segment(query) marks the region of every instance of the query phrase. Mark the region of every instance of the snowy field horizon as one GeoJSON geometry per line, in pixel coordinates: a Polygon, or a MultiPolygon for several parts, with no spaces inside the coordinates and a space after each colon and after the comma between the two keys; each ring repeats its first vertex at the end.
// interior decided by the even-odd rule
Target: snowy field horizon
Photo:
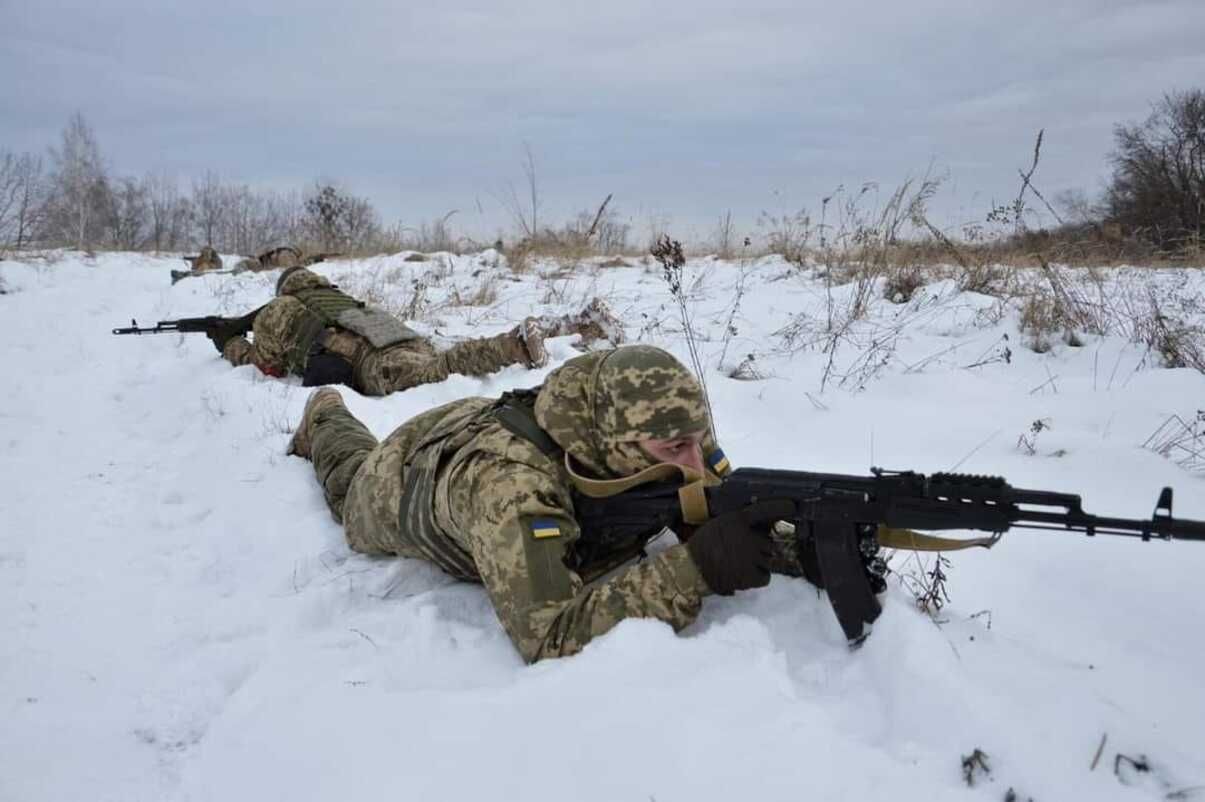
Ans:
{"type": "MultiPolygon", "coordinates": [[[[524,666],[480,587],[455,581],[420,561],[354,555],[327,509],[309,463],[283,453],[310,390],[223,362],[204,335],[111,336],[112,327],[192,316],[243,313],[271,299],[277,271],[169,279],[180,260],[143,254],[58,252],[52,260],[0,261],[0,316],[5,322],[0,412],[0,800],[330,800],[400,795],[407,799],[756,800],[1205,800],[1204,544],[1013,530],[994,548],[948,554],[948,602],[932,616],[917,609],[911,582],[933,568],[935,558],[895,553],[881,617],[863,647],[850,651],[826,599],[803,581],[776,576],[767,588],[707,599],[698,622],[678,635],[662,623],[628,620],[574,657],[524,666]],[[968,786],[961,761],[978,749],[988,757],[968,786]]],[[[775,257],[728,261],[690,258],[682,281],[721,443],[734,465],[864,474],[872,467],[1001,475],[1019,487],[1078,493],[1094,515],[1148,518],[1162,486],[1175,489],[1177,517],[1205,520],[1205,465],[1150,446],[1176,417],[1202,430],[1205,374],[1166,366],[1161,354],[1124,332],[1050,337],[1035,351],[1018,300],[968,292],[937,270],[906,300],[875,284],[835,348],[825,348],[826,320],[857,302],[858,289],[775,257]]],[[[588,260],[573,268],[542,260],[517,274],[496,251],[407,261],[407,253],[315,265],[348,292],[385,307],[440,344],[503,332],[525,315],[575,313],[597,295],[624,321],[626,341],[658,344],[691,364],[680,310],[655,262],[588,260]]],[[[508,368],[481,379],[461,376],[378,399],[342,389],[347,405],[380,438],[417,413],[451,400],[534,386],[576,353],[574,336],[550,339],[547,368],[508,368]]],[[[1124,268],[1094,270],[1091,287],[1066,270],[1067,287],[1128,310],[1156,298],[1185,326],[1205,326],[1203,270],[1124,268]]]]}

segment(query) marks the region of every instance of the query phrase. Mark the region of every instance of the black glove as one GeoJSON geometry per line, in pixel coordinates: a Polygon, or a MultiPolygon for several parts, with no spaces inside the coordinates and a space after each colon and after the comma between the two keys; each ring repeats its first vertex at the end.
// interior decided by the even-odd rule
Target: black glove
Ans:
{"type": "Polygon", "coordinates": [[[303,386],[308,387],[324,385],[341,384],[351,388],[355,386],[353,365],[342,357],[316,345],[311,351],[302,375],[303,381],[303,386]]]}
{"type": "Polygon", "coordinates": [[[241,318],[223,319],[221,323],[206,329],[206,335],[214,345],[219,354],[224,354],[224,348],[228,341],[244,333],[241,318]]]}
{"type": "Polygon", "coordinates": [[[700,527],[687,542],[687,549],[707,585],[718,595],[731,595],[737,590],[766,586],[770,579],[770,567],[775,552],[769,529],[774,521],[792,518],[795,504],[785,499],[760,501],[740,510],[730,512],[708,521],[700,527]]]}

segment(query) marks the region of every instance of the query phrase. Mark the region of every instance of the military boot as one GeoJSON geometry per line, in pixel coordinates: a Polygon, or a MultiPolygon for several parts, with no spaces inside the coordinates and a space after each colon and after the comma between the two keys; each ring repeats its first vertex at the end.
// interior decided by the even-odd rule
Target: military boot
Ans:
{"type": "Polygon", "coordinates": [[[544,343],[545,333],[542,328],[539,319],[535,317],[528,317],[511,333],[518,340],[524,355],[524,361],[528,368],[541,368],[547,364],[548,358],[544,343]]]}
{"type": "Polygon", "coordinates": [[[581,351],[587,351],[596,342],[600,340],[608,341],[611,346],[617,347],[625,342],[623,325],[604,300],[596,297],[576,315],[564,315],[557,317],[548,316],[541,319],[541,328],[545,337],[581,335],[574,347],[581,351]]]}
{"type": "Polygon", "coordinates": [[[286,453],[310,459],[311,455],[311,431],[317,414],[323,410],[336,406],[344,406],[342,398],[338,391],[330,387],[323,387],[315,390],[309,397],[304,408],[301,420],[290,442],[286,453]]]}
{"type": "Polygon", "coordinates": [[[567,319],[567,333],[580,333],[582,345],[589,345],[597,340],[606,340],[616,347],[624,343],[625,338],[623,324],[604,301],[596,296],[579,314],[567,319]]]}

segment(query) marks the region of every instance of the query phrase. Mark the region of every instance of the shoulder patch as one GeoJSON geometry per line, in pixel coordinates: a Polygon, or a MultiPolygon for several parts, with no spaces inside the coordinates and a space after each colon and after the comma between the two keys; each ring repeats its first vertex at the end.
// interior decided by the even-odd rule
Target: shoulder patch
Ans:
{"type": "Polygon", "coordinates": [[[571,573],[564,560],[568,541],[563,536],[571,531],[568,522],[549,516],[534,516],[521,521],[524,531],[523,544],[527,584],[531,600],[539,603],[571,599],[574,593],[571,573]]]}
{"type": "Polygon", "coordinates": [[[537,539],[553,538],[561,536],[562,532],[558,521],[553,518],[532,518],[529,524],[532,536],[537,539]]]}
{"type": "Polygon", "coordinates": [[[713,472],[722,477],[728,472],[731,467],[729,461],[723,451],[718,448],[708,456],[708,463],[713,472]]]}

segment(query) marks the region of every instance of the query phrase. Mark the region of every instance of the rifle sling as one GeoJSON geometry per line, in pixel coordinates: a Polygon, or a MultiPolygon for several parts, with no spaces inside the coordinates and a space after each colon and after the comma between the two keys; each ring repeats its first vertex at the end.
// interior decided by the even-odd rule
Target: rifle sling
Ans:
{"type": "Polygon", "coordinates": [[[954,551],[976,547],[991,548],[1000,538],[1000,534],[964,539],[947,538],[925,534],[911,530],[880,526],[877,532],[878,543],[884,547],[903,550],[935,552],[954,551]]]}

